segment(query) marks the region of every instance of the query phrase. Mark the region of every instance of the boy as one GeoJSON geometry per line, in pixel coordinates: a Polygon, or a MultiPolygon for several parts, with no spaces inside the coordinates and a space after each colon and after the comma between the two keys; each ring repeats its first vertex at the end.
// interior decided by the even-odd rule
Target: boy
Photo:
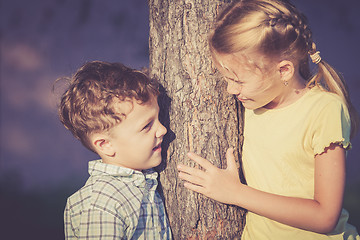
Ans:
{"type": "Polygon", "coordinates": [[[62,96],[59,111],[60,120],[68,130],[89,149],[98,154],[101,159],[89,162],[89,172],[90,176],[84,187],[68,198],[64,214],[65,239],[171,239],[171,233],[161,198],[156,191],[157,183],[157,174],[152,168],[158,166],[161,161],[161,145],[163,137],[168,130],[158,120],[159,108],[157,102],[157,97],[159,93],[157,83],[147,77],[143,73],[130,69],[119,63],[110,63],[95,61],[86,64],[76,72],[69,87],[62,96]]]}

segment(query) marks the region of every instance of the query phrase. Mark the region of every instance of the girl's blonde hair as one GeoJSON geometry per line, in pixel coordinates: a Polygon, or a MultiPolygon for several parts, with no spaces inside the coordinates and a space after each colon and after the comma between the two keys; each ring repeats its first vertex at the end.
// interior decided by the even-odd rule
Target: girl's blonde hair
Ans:
{"type": "Polygon", "coordinates": [[[309,55],[317,54],[316,46],[312,39],[312,33],[308,24],[307,18],[300,12],[288,0],[242,0],[232,4],[222,12],[216,22],[215,27],[210,36],[209,43],[213,58],[217,62],[217,53],[224,54],[228,54],[251,50],[261,54],[270,59],[282,58],[292,61],[302,77],[306,79],[308,87],[318,86],[327,91],[332,92],[343,98],[348,107],[351,119],[351,136],[353,137],[357,131],[358,127],[358,117],[356,111],[351,102],[346,85],[341,75],[327,63],[321,59],[317,62],[318,70],[315,76],[311,74],[309,63],[309,55]]]}

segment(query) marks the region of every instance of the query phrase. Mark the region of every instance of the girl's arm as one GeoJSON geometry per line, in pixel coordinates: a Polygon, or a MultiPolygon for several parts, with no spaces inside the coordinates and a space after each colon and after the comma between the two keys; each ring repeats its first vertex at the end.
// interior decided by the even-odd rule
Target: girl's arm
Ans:
{"type": "Polygon", "coordinates": [[[181,165],[178,166],[179,173],[179,177],[185,181],[184,186],[189,189],[200,193],[217,201],[242,207],[250,211],[263,216],[290,226],[320,233],[327,233],[332,231],[336,226],[341,212],[345,182],[345,150],[338,145],[332,144],[322,154],[315,156],[315,182],[314,199],[306,199],[282,196],[268,193],[257,190],[241,183],[238,175],[238,171],[233,153],[233,149],[228,149],[226,156],[228,165],[226,169],[220,169],[214,166],[208,161],[193,153],[188,154],[189,158],[193,160],[203,167],[205,171],[181,165]]]}

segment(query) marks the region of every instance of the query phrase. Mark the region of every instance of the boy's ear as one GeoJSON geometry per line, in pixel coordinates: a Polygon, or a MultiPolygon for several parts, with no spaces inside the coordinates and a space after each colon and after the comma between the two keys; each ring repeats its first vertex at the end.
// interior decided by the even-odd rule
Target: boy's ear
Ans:
{"type": "Polygon", "coordinates": [[[278,68],[281,78],[282,81],[286,82],[290,81],[293,77],[295,73],[295,69],[293,64],[292,62],[287,60],[283,60],[278,64],[278,68]]]}
{"type": "Polygon", "coordinates": [[[91,136],[91,143],[95,149],[95,151],[99,153],[101,155],[105,155],[109,157],[113,156],[115,155],[115,151],[112,146],[111,142],[108,137],[107,135],[101,134],[93,134],[93,136],[91,136]]]}

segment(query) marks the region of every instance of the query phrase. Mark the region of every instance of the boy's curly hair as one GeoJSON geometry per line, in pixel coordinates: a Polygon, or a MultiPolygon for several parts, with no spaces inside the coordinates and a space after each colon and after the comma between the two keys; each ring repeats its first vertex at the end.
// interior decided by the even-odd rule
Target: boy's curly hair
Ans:
{"type": "Polygon", "coordinates": [[[155,80],[151,79],[141,72],[127,67],[120,63],[112,63],[97,61],[93,61],[85,64],[75,73],[71,80],[70,85],[61,98],[59,109],[59,114],[60,120],[67,129],[71,131],[74,136],[82,142],[84,146],[93,151],[94,151],[89,141],[89,135],[96,132],[106,131],[120,122],[127,115],[116,108],[116,103],[135,100],[141,104],[148,102],[151,98],[159,96],[158,84],[155,80]]]}

